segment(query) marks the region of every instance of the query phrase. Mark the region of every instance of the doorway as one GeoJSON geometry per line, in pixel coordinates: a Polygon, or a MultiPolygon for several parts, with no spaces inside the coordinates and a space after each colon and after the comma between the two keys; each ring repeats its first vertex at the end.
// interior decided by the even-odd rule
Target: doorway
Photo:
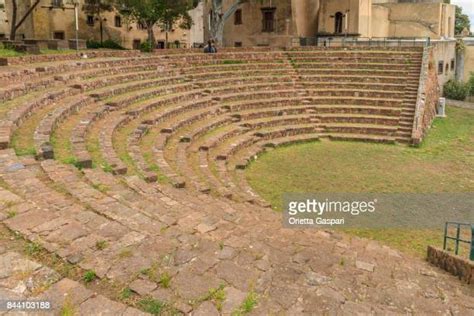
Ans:
{"type": "Polygon", "coordinates": [[[335,15],[335,34],[341,34],[343,31],[343,24],[344,14],[341,12],[337,12],[335,15]]]}

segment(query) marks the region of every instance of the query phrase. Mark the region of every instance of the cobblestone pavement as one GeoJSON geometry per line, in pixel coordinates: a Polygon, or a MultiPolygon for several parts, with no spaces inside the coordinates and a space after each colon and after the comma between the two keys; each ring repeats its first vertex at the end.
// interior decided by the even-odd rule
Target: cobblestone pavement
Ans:
{"type": "MultiPolygon", "coordinates": [[[[132,177],[130,184],[141,185],[147,195],[142,195],[106,173],[89,170],[82,175],[71,167],[52,161],[42,162],[43,169],[53,168],[50,177],[66,191],[62,195],[35,177],[34,167],[27,167],[9,150],[0,153],[0,164],[5,166],[0,175],[10,187],[20,189],[25,194],[43,198],[28,202],[6,190],[0,190],[3,220],[7,226],[85,270],[92,270],[100,277],[127,284],[131,291],[142,297],[149,297],[171,304],[177,311],[201,315],[228,314],[239,310],[244,302],[255,295],[257,303],[252,313],[259,314],[284,313],[291,315],[328,313],[428,313],[439,314],[450,313],[466,315],[473,311],[472,289],[459,283],[455,278],[434,269],[425,262],[411,258],[378,243],[323,231],[298,231],[282,229],[279,217],[264,209],[236,204],[230,206],[206,195],[184,200],[171,200],[153,187],[132,177]],[[105,194],[91,186],[85,187],[85,179],[99,180],[109,188],[105,194]],[[100,241],[104,241],[104,247],[98,247],[100,241]],[[216,298],[211,293],[223,293],[216,298]],[[12,210],[18,213],[11,218],[12,210]]],[[[74,306],[85,314],[101,312],[107,299],[100,295],[94,295],[77,282],[59,277],[54,271],[23,258],[16,253],[8,252],[2,255],[2,288],[14,297],[31,297],[31,291],[47,278],[55,281],[42,295],[61,305],[64,293],[71,289],[74,306]],[[15,279],[17,269],[33,271],[33,282],[15,279]]],[[[114,303],[109,308],[115,313],[125,313],[129,311],[124,304],[114,303]]],[[[167,193],[182,194],[178,189],[167,193]]]]}
{"type": "MultiPolygon", "coordinates": [[[[15,310],[11,309],[10,311],[0,310],[0,315],[16,315],[22,312],[29,314],[40,315],[38,314],[49,315],[53,314],[62,315],[145,315],[145,313],[121,303],[115,302],[107,298],[88,289],[80,283],[67,278],[63,278],[55,271],[16,252],[10,251],[5,251],[0,248],[0,300],[12,301],[11,303],[18,301],[44,302],[50,304],[50,308],[44,309],[41,313],[37,310],[33,313],[26,310],[15,310]]],[[[7,302],[2,301],[3,307],[6,308],[7,302]]]]}

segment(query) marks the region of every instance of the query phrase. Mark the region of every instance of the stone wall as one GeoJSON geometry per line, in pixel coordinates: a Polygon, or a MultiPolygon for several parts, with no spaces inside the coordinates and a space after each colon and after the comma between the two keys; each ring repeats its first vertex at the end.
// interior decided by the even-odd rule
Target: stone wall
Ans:
{"type": "Polygon", "coordinates": [[[438,248],[432,246],[428,246],[427,253],[427,260],[434,265],[443,269],[460,278],[459,279],[468,284],[474,285],[474,262],[464,258],[460,257],[438,248]]]}
{"type": "MultiPolygon", "coordinates": [[[[14,65],[18,65],[36,63],[58,61],[76,60],[81,58],[81,55],[76,53],[72,53],[70,54],[36,55],[30,55],[18,57],[12,57],[0,58],[0,66],[14,65]]],[[[99,51],[84,51],[88,58],[97,58],[120,57],[135,57],[140,56],[140,51],[134,50],[103,50],[99,51]]]]}
{"type": "Polygon", "coordinates": [[[434,60],[432,47],[426,47],[424,50],[422,68],[420,75],[420,84],[419,88],[412,134],[412,141],[414,145],[420,144],[423,139],[433,120],[436,115],[436,107],[440,96],[440,92],[436,66],[434,60]]]}

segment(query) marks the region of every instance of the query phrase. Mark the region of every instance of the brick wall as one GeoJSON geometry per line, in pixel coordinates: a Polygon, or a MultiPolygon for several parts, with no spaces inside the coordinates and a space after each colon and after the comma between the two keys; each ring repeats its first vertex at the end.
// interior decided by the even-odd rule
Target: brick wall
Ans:
{"type": "MultiPolygon", "coordinates": [[[[80,59],[80,55],[76,53],[69,54],[63,54],[41,55],[31,55],[16,57],[0,58],[0,66],[13,65],[19,65],[35,63],[39,63],[57,61],[63,61],[80,59]]],[[[90,58],[120,57],[132,57],[139,56],[141,52],[134,50],[125,50],[121,51],[117,50],[104,50],[102,51],[82,51],[90,58]]]]}
{"type": "Polygon", "coordinates": [[[431,126],[432,122],[436,115],[436,109],[440,95],[436,65],[433,54],[432,48],[425,48],[424,53],[422,67],[420,77],[420,83],[413,128],[412,137],[413,144],[417,145],[421,143],[427,131],[431,126]]]}
{"type": "Polygon", "coordinates": [[[432,246],[428,246],[427,255],[427,260],[434,265],[443,269],[460,278],[459,279],[468,284],[474,285],[474,262],[464,258],[460,257],[438,248],[432,246]]]}

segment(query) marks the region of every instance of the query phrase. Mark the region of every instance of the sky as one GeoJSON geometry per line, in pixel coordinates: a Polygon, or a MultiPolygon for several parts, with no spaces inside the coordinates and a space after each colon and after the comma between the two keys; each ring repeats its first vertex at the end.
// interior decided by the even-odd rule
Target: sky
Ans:
{"type": "Polygon", "coordinates": [[[463,13],[464,13],[470,16],[471,24],[471,31],[473,31],[474,29],[474,0],[452,0],[451,3],[462,7],[463,9],[463,13]]]}

